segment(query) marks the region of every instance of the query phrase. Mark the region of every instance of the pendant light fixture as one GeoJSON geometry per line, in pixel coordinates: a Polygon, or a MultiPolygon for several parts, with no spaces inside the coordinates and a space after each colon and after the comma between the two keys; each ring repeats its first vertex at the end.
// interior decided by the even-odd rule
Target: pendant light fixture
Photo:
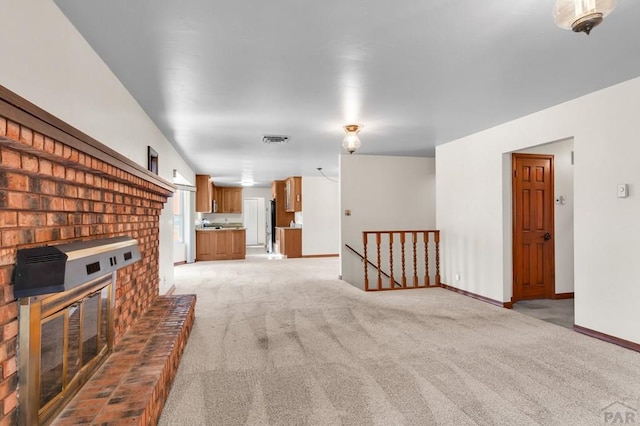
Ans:
{"type": "Polygon", "coordinates": [[[354,124],[344,125],[344,130],[346,131],[346,135],[344,139],[342,144],[346,151],[347,151],[352,155],[361,145],[358,135],[359,131],[364,127],[362,125],[354,124]]]}
{"type": "Polygon", "coordinates": [[[617,6],[618,0],[556,0],[553,12],[555,23],[560,27],[566,29],[571,29],[575,32],[584,32],[589,35],[592,28],[600,24],[607,15],[617,6]]]}

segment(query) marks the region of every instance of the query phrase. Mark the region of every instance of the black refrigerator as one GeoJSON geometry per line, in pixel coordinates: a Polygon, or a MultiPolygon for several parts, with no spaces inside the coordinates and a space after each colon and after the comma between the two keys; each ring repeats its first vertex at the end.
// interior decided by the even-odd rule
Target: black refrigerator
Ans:
{"type": "Polygon", "coordinates": [[[270,226],[269,230],[270,234],[268,251],[273,254],[275,246],[276,230],[276,199],[270,201],[270,226]]]}

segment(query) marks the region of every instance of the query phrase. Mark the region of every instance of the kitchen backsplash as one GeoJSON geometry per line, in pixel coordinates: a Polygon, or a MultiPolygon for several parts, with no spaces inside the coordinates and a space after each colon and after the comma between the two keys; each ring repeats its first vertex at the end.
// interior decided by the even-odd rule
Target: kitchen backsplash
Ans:
{"type": "Polygon", "coordinates": [[[202,213],[202,219],[207,219],[211,223],[243,223],[243,214],[229,214],[207,213],[202,213]]]}

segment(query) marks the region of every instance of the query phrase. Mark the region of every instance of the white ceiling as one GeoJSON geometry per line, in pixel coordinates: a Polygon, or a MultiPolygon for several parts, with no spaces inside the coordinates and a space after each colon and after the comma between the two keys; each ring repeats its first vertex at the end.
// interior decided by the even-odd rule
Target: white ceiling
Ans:
{"type": "Polygon", "coordinates": [[[247,178],[262,186],[291,175],[315,176],[319,166],[328,174],[336,176],[344,125],[353,122],[365,125],[361,132],[362,148],[354,154],[433,156],[435,146],[640,75],[639,34],[640,0],[621,0],[617,9],[588,36],[556,28],[551,15],[554,0],[334,0],[312,1],[288,0],[54,0],[197,173],[210,174],[219,184],[236,184],[247,178]],[[264,134],[288,135],[291,139],[287,145],[263,145],[264,134]]]}

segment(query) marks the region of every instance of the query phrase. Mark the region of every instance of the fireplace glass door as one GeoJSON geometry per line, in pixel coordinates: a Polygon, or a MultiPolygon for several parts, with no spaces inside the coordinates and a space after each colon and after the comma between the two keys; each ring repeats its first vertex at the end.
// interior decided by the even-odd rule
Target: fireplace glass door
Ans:
{"type": "Polygon", "coordinates": [[[112,341],[112,276],[108,275],[67,292],[50,295],[41,298],[33,297],[30,306],[30,312],[35,318],[31,318],[30,354],[39,356],[39,360],[31,360],[30,365],[39,367],[37,372],[32,371],[30,375],[37,379],[35,389],[30,385],[28,389],[30,400],[38,405],[38,424],[45,423],[56,414],[104,360],[111,349],[112,341]]]}

